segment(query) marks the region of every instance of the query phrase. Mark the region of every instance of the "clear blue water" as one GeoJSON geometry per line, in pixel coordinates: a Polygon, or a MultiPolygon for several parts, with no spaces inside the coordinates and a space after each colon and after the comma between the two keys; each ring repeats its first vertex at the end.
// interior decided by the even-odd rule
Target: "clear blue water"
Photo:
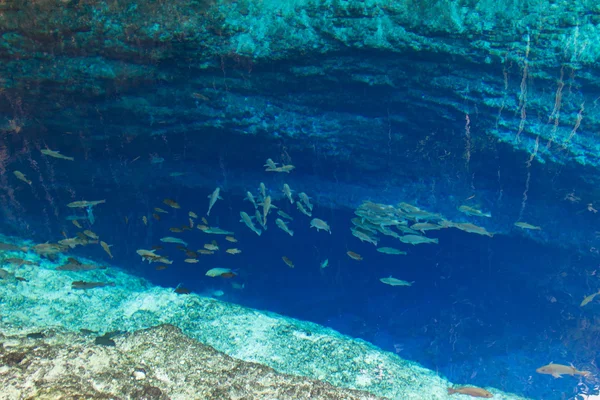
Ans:
{"type": "MultiPolygon", "coordinates": [[[[283,198],[275,202],[280,208],[295,218],[288,224],[295,234],[292,238],[276,227],[271,216],[268,229],[259,237],[239,222],[239,210],[250,212],[254,208],[237,193],[222,189],[224,200],[217,202],[208,218],[211,225],[234,231],[239,243],[227,243],[223,236],[205,234],[196,229],[178,234],[169,233],[169,227],[187,225],[189,209],[203,216],[208,206],[207,191],[190,189],[162,178],[149,188],[128,187],[126,179],[127,167],[122,168],[118,152],[112,150],[106,171],[97,170],[100,179],[114,179],[123,183],[105,187],[100,183],[91,185],[81,198],[106,198],[107,203],[96,207],[93,231],[113,244],[114,263],[161,286],[174,288],[180,285],[194,292],[209,296],[221,289],[223,300],[322,324],[353,337],[361,338],[404,358],[416,361],[458,383],[495,387],[533,398],[542,393],[549,398],[572,392],[576,377],[554,381],[551,377],[536,374],[534,369],[551,361],[590,365],[596,360],[588,349],[595,344],[571,339],[577,332],[576,321],[566,321],[556,315],[583,311],[561,304],[571,294],[552,289],[553,283],[566,268],[585,268],[595,263],[594,259],[521,237],[498,235],[493,238],[465,233],[457,230],[441,230],[427,235],[439,239],[439,245],[404,245],[385,235],[379,245],[401,248],[409,253],[405,257],[380,254],[373,245],[359,242],[350,232],[353,211],[347,208],[332,208],[315,203],[314,215],[328,221],[332,229],[332,235],[309,228],[309,217],[302,215],[283,198]],[[183,263],[186,256],[173,245],[161,243],[159,239],[165,236],[179,236],[194,250],[216,238],[222,249],[214,255],[200,256],[198,265],[183,263]],[[165,247],[159,252],[175,261],[167,270],[155,271],[156,264],[143,263],[134,250],[155,245],[165,247]],[[206,270],[215,267],[229,267],[239,274],[234,280],[205,277],[206,270]],[[416,283],[411,287],[389,287],[378,280],[390,275],[416,283]],[[175,211],[161,202],[166,197],[176,200],[182,208],[175,211]],[[169,210],[157,221],[151,217],[154,206],[169,210]],[[361,254],[364,259],[356,262],[345,255],[348,250],[361,254]],[[243,251],[238,255],[225,254],[223,249],[236,246],[243,251]],[[296,264],[293,270],[283,263],[281,256],[288,256],[296,264]],[[242,290],[231,287],[232,281],[244,285],[242,290]],[[329,259],[329,267],[321,269],[320,262],[329,259]],[[149,217],[149,226],[145,226],[140,218],[149,217]]],[[[71,212],[63,205],[72,200],[67,189],[50,183],[47,187],[52,203],[23,188],[16,193],[20,206],[28,211],[14,217],[27,225],[32,238],[41,241],[61,236],[61,230],[74,231],[70,223],[53,215],[53,203],[61,217],[71,212]]],[[[73,250],[71,254],[109,261],[99,246],[89,246],[73,250]]],[[[264,177],[275,196],[288,176],[264,177]]],[[[50,167],[56,181],[70,173],[64,164],[50,167]]],[[[229,169],[215,168],[218,177],[214,182],[222,186],[229,169]]],[[[259,182],[248,182],[248,189],[255,191],[259,182]]],[[[94,158],[89,158],[84,164],[94,169],[94,158]]],[[[41,169],[41,176],[46,177],[50,169],[41,169]]],[[[443,202],[443,194],[436,194],[437,201],[443,202]]],[[[579,285],[574,277],[572,287],[579,285]]]]}
{"type": "MultiPolygon", "coordinates": [[[[184,58],[164,60],[153,65],[163,75],[107,81],[96,97],[74,91],[62,93],[55,82],[33,84],[38,93],[15,89],[0,95],[0,110],[5,123],[14,117],[28,121],[19,132],[3,128],[0,149],[0,233],[43,242],[55,242],[78,231],[66,217],[77,212],[65,206],[71,201],[107,199],[94,208],[95,225],[84,224],[112,246],[113,261],[97,246],[78,247],[69,254],[110,262],[161,287],[183,287],[200,294],[321,324],[417,362],[456,383],[496,388],[535,399],[569,399],[580,393],[597,393],[597,380],[566,376],[562,380],[536,373],[536,368],[553,361],[597,373],[600,338],[597,300],[580,308],[582,298],[597,291],[597,169],[591,156],[574,156],[558,145],[542,157],[532,156],[535,135],[552,130],[547,113],[531,111],[529,121],[541,130],[522,133],[525,146],[515,141],[515,126],[495,125],[482,115],[487,99],[482,92],[456,100],[453,93],[440,93],[427,81],[430,75],[444,78],[463,70],[477,81],[493,75],[502,88],[504,63],[482,63],[477,67],[444,55],[407,52],[404,58],[378,51],[347,49],[320,60],[318,54],[295,59],[251,62],[235,54],[205,70],[183,68],[184,58]],[[496,234],[491,238],[451,229],[429,232],[440,244],[411,246],[381,234],[379,246],[397,247],[409,253],[401,256],[383,255],[351,235],[353,212],[364,201],[394,205],[404,201],[457,221],[480,224],[496,234]],[[240,210],[254,215],[254,208],[243,198],[246,190],[258,195],[259,182],[264,182],[279,209],[295,217],[288,225],[295,233],[292,238],[275,226],[275,213],[269,215],[268,229],[259,237],[240,222],[240,210]],[[235,232],[238,244],[195,230],[174,234],[169,228],[188,224],[188,211],[205,216],[210,193],[219,186],[223,199],[215,203],[208,224],[235,232]],[[312,215],[330,223],[332,235],[309,228],[309,219],[281,196],[283,183],[308,194],[316,205],[312,215]],[[372,84],[338,77],[396,70],[408,64],[403,74],[420,77],[405,87],[372,84]],[[181,237],[193,251],[216,239],[222,250],[190,265],[176,246],[158,241],[165,236],[181,237]],[[143,262],[135,251],[159,245],[174,263],[163,271],[143,262]],[[290,174],[268,173],[262,166],[267,158],[297,166],[290,174]],[[293,74],[291,68],[327,64],[329,76],[293,74]],[[465,203],[491,212],[492,218],[467,217],[456,210],[465,203]],[[238,273],[234,279],[215,279],[204,276],[208,268],[227,267],[238,273]],[[74,162],[46,157],[39,152],[46,147],[76,158],[74,162]],[[413,282],[412,287],[390,287],[379,280],[389,276],[413,282]],[[196,119],[208,102],[219,105],[201,115],[216,113],[218,122],[196,119]],[[541,231],[521,231],[512,224],[520,220],[541,226],[541,231]],[[15,179],[14,170],[24,172],[32,185],[15,179]],[[181,204],[177,211],[162,203],[167,197],[181,204]],[[154,206],[170,211],[153,219],[154,206]],[[362,262],[347,257],[348,250],[361,254],[362,262]],[[227,247],[239,247],[240,255],[225,254],[227,247]],[[434,95],[439,109],[426,108],[434,95]],[[189,95],[193,92],[206,93],[208,100],[189,95]],[[285,256],[296,266],[290,269],[281,259],[285,256]],[[361,129],[346,124],[360,120],[361,129]],[[315,130],[306,133],[308,120],[315,130]],[[328,268],[319,266],[327,258],[328,268]]],[[[565,94],[563,129],[572,132],[581,97],[593,121],[596,96],[593,87],[584,87],[573,68],[565,94]]],[[[550,65],[553,79],[530,78],[530,98],[553,105],[560,65],[550,65]]],[[[510,71],[509,99],[503,119],[519,122],[518,103],[523,65],[516,62],[510,71]]],[[[572,143],[587,149],[599,148],[586,119],[572,143]]],[[[72,84],[86,81],[73,75],[72,84]]],[[[458,93],[468,84],[456,83],[458,93]]],[[[521,48],[515,59],[524,62],[521,48]]]]}

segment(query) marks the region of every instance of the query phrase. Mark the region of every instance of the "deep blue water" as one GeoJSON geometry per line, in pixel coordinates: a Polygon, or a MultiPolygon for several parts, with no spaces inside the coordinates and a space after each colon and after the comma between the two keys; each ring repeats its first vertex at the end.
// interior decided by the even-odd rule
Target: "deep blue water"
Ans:
{"type": "MultiPolygon", "coordinates": [[[[328,221],[332,229],[332,235],[309,228],[309,218],[301,214],[283,198],[275,203],[295,219],[288,225],[296,233],[290,237],[274,225],[275,214],[270,215],[269,229],[259,237],[239,222],[240,209],[253,214],[253,207],[238,194],[223,190],[225,200],[217,202],[209,218],[210,225],[234,231],[239,242],[231,245],[221,235],[208,235],[196,229],[175,235],[167,229],[187,223],[190,209],[201,216],[207,211],[209,191],[188,188],[159,180],[154,188],[130,188],[122,177],[128,171],[112,152],[112,159],[104,173],[123,183],[105,188],[92,182],[87,193],[78,191],[77,198],[106,198],[108,203],[95,207],[96,224],[91,228],[113,246],[114,263],[159,285],[167,287],[183,286],[195,292],[210,296],[217,290],[224,291],[221,299],[329,326],[345,334],[366,340],[434,370],[456,382],[495,387],[535,398],[569,398],[578,379],[569,377],[559,380],[534,373],[536,368],[551,361],[569,363],[588,368],[596,361],[596,354],[585,350],[598,344],[594,334],[576,343],[577,317],[590,312],[564,302],[572,288],[552,282],[565,270],[594,268],[595,261],[565,250],[520,237],[501,235],[489,238],[452,230],[433,231],[429,236],[439,238],[439,245],[408,246],[383,235],[379,246],[397,247],[409,251],[407,256],[394,256],[377,253],[373,245],[359,241],[349,233],[354,210],[316,205],[313,215],[328,221]],[[222,250],[213,256],[201,256],[198,264],[183,264],[184,255],[171,244],[162,244],[159,239],[165,236],[179,236],[194,250],[216,238],[222,250]],[[155,245],[165,247],[160,252],[176,261],[166,270],[156,271],[153,264],[143,263],[134,250],[155,245]],[[212,267],[227,267],[239,272],[234,280],[209,278],[203,275],[212,267]],[[411,287],[389,287],[378,280],[389,275],[416,283],[411,287]],[[153,206],[169,210],[158,222],[151,217],[153,206]],[[182,206],[181,210],[170,209],[161,202],[166,197],[174,199],[182,206]],[[349,250],[362,254],[364,261],[354,261],[345,254],[349,250]],[[225,254],[223,249],[236,246],[243,251],[238,255],[225,254]],[[292,269],[283,263],[281,256],[288,256],[296,266],[292,269]],[[140,219],[144,214],[150,219],[147,228],[140,219]],[[318,264],[329,259],[329,266],[322,270],[318,264]],[[232,282],[245,285],[242,290],[231,287],[232,282]]],[[[48,181],[49,201],[27,192],[28,188],[18,190],[14,196],[27,212],[15,217],[30,225],[25,230],[36,240],[59,240],[62,229],[71,234],[77,230],[67,221],[60,222],[53,214],[53,203],[61,217],[70,213],[64,204],[72,200],[67,189],[48,181]]],[[[98,246],[75,249],[72,253],[110,261],[98,246]]],[[[287,176],[266,177],[272,194],[278,195],[279,185],[287,176]]],[[[214,168],[218,173],[214,183],[224,186],[228,169],[214,168]]],[[[53,170],[55,182],[70,171],[57,166],[53,170]]],[[[248,181],[247,189],[256,192],[258,181],[248,181]]],[[[427,209],[436,207],[418,204],[427,209]]]]}
{"type": "MultiPolygon", "coordinates": [[[[61,240],[63,231],[72,237],[77,230],[65,217],[75,212],[64,206],[70,201],[106,199],[106,203],[94,208],[96,223],[90,228],[112,246],[112,262],[99,246],[79,247],[70,253],[110,262],[164,287],[180,286],[207,296],[223,291],[220,299],[322,324],[418,362],[457,383],[490,386],[536,399],[565,399],[573,397],[579,379],[567,376],[559,380],[535,373],[535,369],[552,361],[597,372],[599,333],[598,303],[579,308],[582,297],[599,289],[594,272],[599,262],[588,249],[560,246],[560,235],[586,235],[599,217],[584,210],[587,205],[564,201],[566,190],[578,192],[579,169],[534,162],[528,170],[525,164],[529,156],[491,139],[472,114],[472,134],[477,140],[469,167],[461,157],[446,160],[442,155],[464,153],[464,115],[457,116],[454,126],[437,123],[423,110],[423,122],[431,133],[431,142],[421,145],[422,136],[412,136],[391,122],[389,134],[364,138],[364,151],[341,155],[344,146],[316,140],[307,147],[304,138],[204,131],[183,134],[105,137],[101,126],[85,132],[74,125],[70,135],[62,131],[35,131],[6,137],[8,170],[0,175],[4,189],[1,196],[2,232],[27,237],[40,242],[61,240]],[[447,213],[472,196],[494,215],[488,229],[510,226],[523,213],[523,220],[561,227],[552,233],[507,231],[489,238],[450,229],[427,234],[440,240],[438,245],[408,246],[382,234],[379,246],[399,247],[409,253],[404,256],[385,255],[350,235],[354,208],[366,199],[392,205],[404,200],[430,211],[447,213]],[[255,212],[243,198],[246,189],[256,194],[260,182],[264,180],[278,207],[295,218],[288,226],[296,233],[290,237],[274,225],[275,213],[269,216],[269,229],[259,237],[239,222],[239,211],[255,212]],[[224,199],[215,204],[208,223],[234,232],[239,243],[229,245],[222,236],[208,235],[195,229],[174,235],[168,228],[188,224],[188,210],[205,216],[210,192],[219,185],[224,199]],[[328,221],[332,235],[309,228],[309,220],[279,195],[284,182],[314,198],[314,216],[328,221]],[[158,239],[165,236],[180,236],[194,251],[215,238],[222,248],[216,255],[200,256],[200,264],[184,264],[184,254],[158,239]],[[159,252],[175,261],[167,270],[155,271],[156,264],[143,263],[135,251],[157,245],[165,248],[159,252]],[[298,168],[289,175],[265,173],[262,166],[269,156],[277,161],[288,160],[298,168]],[[213,279],[204,275],[212,267],[229,267],[239,274],[233,279],[213,279]],[[38,152],[46,146],[76,158],[76,162],[49,159],[38,152]],[[411,287],[389,287],[378,279],[391,276],[416,283],[411,287]],[[34,184],[29,187],[14,179],[10,171],[22,170],[34,184]],[[369,155],[370,144],[385,142],[385,154],[369,155]],[[176,200],[182,208],[176,211],[161,203],[166,197],[176,200]],[[154,206],[170,211],[157,222],[152,216],[154,206]],[[526,208],[522,199],[528,173],[531,177],[526,208]],[[363,255],[362,262],[348,258],[347,250],[363,255]],[[229,255],[223,250],[237,246],[243,254],[229,255]],[[283,264],[282,255],[292,259],[295,269],[283,264]],[[244,285],[243,289],[232,288],[232,282],[244,285]],[[142,224],[142,215],[148,218],[149,226],[142,224]],[[328,258],[327,269],[318,265],[328,258]]],[[[324,105],[320,110],[359,113],[365,118],[386,115],[381,109],[364,109],[359,101],[324,105]]],[[[386,90],[334,85],[320,89],[346,93],[349,98],[390,95],[386,90]]],[[[297,95],[311,87],[281,85],[273,89],[272,96],[297,95]]],[[[118,114],[102,116],[107,121],[132,122],[136,116],[118,114]]]]}

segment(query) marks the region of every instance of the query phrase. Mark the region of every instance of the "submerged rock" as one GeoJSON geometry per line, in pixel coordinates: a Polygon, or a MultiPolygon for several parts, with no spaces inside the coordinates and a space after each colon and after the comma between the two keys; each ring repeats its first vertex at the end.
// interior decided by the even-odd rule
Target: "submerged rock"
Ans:
{"type": "MultiPolygon", "coordinates": [[[[101,398],[120,392],[120,398],[141,398],[200,399],[259,398],[262,389],[272,399],[335,399],[374,398],[351,390],[364,391],[383,398],[415,400],[447,399],[447,388],[454,385],[434,371],[376,347],[364,341],[353,339],[323,326],[204,297],[192,293],[182,297],[169,288],[154,287],[138,277],[116,268],[84,272],[99,281],[109,278],[117,284],[106,290],[74,291],[69,287],[72,279],[50,262],[45,261],[38,266],[24,265],[19,271],[31,281],[29,285],[0,285],[0,298],[6,301],[0,323],[0,361],[0,400],[21,397],[55,399],[68,394],[71,387],[76,387],[82,398],[101,398]],[[69,375],[56,382],[51,374],[42,379],[30,376],[35,368],[44,371],[68,371],[69,375]],[[47,337],[35,340],[25,338],[28,333],[44,331],[47,337]],[[335,387],[349,389],[344,392],[331,391],[335,387]]],[[[519,400],[524,398],[486,387],[498,399],[519,400]]]]}
{"type": "Polygon", "coordinates": [[[177,328],[171,325],[162,325],[117,338],[117,347],[97,347],[89,337],[74,333],[57,333],[50,338],[33,344],[25,338],[7,337],[0,335],[0,340],[5,343],[0,349],[0,358],[5,366],[0,371],[0,399],[30,398],[43,399],[73,398],[165,400],[170,399],[275,399],[300,399],[311,398],[320,399],[375,400],[380,398],[369,393],[339,388],[317,380],[278,373],[263,365],[234,359],[186,336],[177,328]]]}

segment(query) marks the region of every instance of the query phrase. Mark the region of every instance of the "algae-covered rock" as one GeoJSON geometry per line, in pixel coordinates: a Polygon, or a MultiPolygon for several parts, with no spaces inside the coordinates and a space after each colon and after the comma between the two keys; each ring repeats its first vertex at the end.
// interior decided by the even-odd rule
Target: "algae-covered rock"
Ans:
{"type": "Polygon", "coordinates": [[[335,387],[329,384],[312,379],[278,373],[271,368],[259,364],[237,360],[185,336],[180,329],[170,325],[162,325],[157,327],[135,332],[119,337],[115,347],[97,346],[89,337],[74,333],[55,332],[44,340],[33,340],[26,337],[7,337],[0,334],[0,358],[3,362],[0,372],[0,399],[23,399],[54,400],[62,398],[174,400],[181,399],[318,399],[375,400],[380,398],[369,393],[335,387]]]}

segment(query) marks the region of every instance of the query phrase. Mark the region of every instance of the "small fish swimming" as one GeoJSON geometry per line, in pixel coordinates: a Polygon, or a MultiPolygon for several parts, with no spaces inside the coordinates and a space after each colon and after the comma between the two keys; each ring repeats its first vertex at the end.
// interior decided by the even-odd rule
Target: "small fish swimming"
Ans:
{"type": "Polygon", "coordinates": [[[213,268],[208,271],[207,271],[205,275],[211,277],[221,277],[230,278],[236,276],[237,274],[230,269],[228,268],[213,268]]]}
{"type": "Polygon", "coordinates": [[[87,201],[83,200],[84,201],[77,201],[67,204],[67,207],[72,208],[84,208],[96,206],[96,205],[106,203],[106,200],[91,201],[87,201]]]}
{"type": "Polygon", "coordinates": [[[234,237],[232,236],[227,236],[226,235],[225,240],[232,243],[236,243],[237,241],[238,240],[234,237]]]}
{"type": "Polygon", "coordinates": [[[72,220],[73,225],[80,229],[82,229],[82,225],[76,220],[72,220]]]}
{"type": "Polygon", "coordinates": [[[381,278],[380,281],[385,284],[392,286],[411,286],[415,282],[410,282],[394,278],[390,275],[389,277],[385,278],[381,278]]]}
{"type": "Polygon", "coordinates": [[[582,302],[581,301],[580,307],[582,307],[593,301],[595,297],[599,294],[600,294],[600,291],[597,292],[592,294],[585,297],[582,302]]]}
{"type": "Polygon", "coordinates": [[[541,230],[542,228],[538,226],[532,225],[528,223],[524,222],[515,222],[514,225],[520,228],[527,230],[541,230]]]}
{"type": "Polygon", "coordinates": [[[61,154],[60,155],[60,151],[54,151],[50,149],[44,149],[40,151],[42,152],[41,153],[47,156],[53,157],[54,158],[67,160],[71,161],[75,161],[73,157],[68,157],[61,154]]]}
{"type": "Polygon", "coordinates": [[[172,208],[176,209],[180,209],[181,208],[179,204],[175,201],[171,199],[167,198],[166,197],[163,201],[163,203],[171,207],[172,208]]]}
{"type": "Polygon", "coordinates": [[[442,221],[442,225],[444,226],[456,228],[465,232],[469,233],[473,233],[490,237],[493,237],[494,234],[489,232],[484,228],[470,223],[456,223],[448,221],[442,221]]]}
{"type": "Polygon", "coordinates": [[[312,212],[313,208],[313,206],[310,201],[310,199],[306,193],[302,192],[298,194],[298,195],[300,199],[309,210],[310,211],[312,212]]]}
{"type": "Polygon", "coordinates": [[[283,211],[279,210],[278,212],[277,210],[277,214],[283,218],[290,220],[290,221],[294,219],[289,215],[283,211]]]}
{"type": "Polygon", "coordinates": [[[418,222],[422,220],[427,221],[435,221],[443,219],[441,215],[422,210],[415,206],[403,202],[398,204],[399,210],[402,214],[403,217],[409,219],[414,220],[418,222]]]}
{"type": "Polygon", "coordinates": [[[281,172],[290,173],[293,169],[297,168],[293,165],[289,164],[288,165],[284,165],[280,167],[276,168],[277,173],[278,172],[281,172]]]}
{"type": "Polygon", "coordinates": [[[2,260],[0,263],[4,263],[12,265],[19,267],[23,265],[37,265],[36,263],[28,260],[26,260],[19,258],[9,258],[2,260]]]}
{"type": "Polygon", "coordinates": [[[258,207],[256,203],[255,199],[253,195],[250,191],[247,191],[245,200],[249,201],[253,206],[256,210],[258,207]]]}
{"type": "Polygon", "coordinates": [[[270,196],[266,196],[260,204],[261,205],[263,206],[263,226],[267,225],[266,224],[266,220],[267,216],[271,209],[272,208],[277,208],[272,204],[272,200],[270,196]]]}
{"type": "Polygon", "coordinates": [[[212,194],[207,197],[211,200],[209,200],[209,207],[207,212],[207,216],[209,216],[212,208],[217,201],[218,200],[223,200],[222,196],[221,198],[220,195],[220,189],[218,186],[213,192],[212,194]]]}
{"type": "Polygon", "coordinates": [[[92,231],[90,230],[84,230],[83,232],[86,236],[90,238],[90,239],[97,240],[99,239],[99,236],[92,231]]]}
{"type": "Polygon", "coordinates": [[[359,254],[352,251],[347,251],[346,255],[347,254],[350,258],[360,261],[363,260],[363,257],[359,254]]]}
{"type": "Polygon", "coordinates": [[[458,388],[448,388],[447,391],[448,395],[459,394],[468,395],[472,397],[483,398],[492,398],[493,394],[484,389],[476,387],[462,387],[458,388]]]}
{"type": "Polygon", "coordinates": [[[200,93],[197,92],[193,92],[191,96],[195,99],[205,101],[210,101],[210,98],[200,93]]]}
{"type": "Polygon", "coordinates": [[[188,214],[189,217],[192,218],[197,219],[198,217],[199,216],[195,213],[191,211],[189,211],[188,214]]]}
{"type": "Polygon", "coordinates": [[[187,242],[186,242],[179,238],[171,237],[164,237],[160,239],[161,242],[166,243],[171,243],[180,244],[184,246],[187,246],[187,242]]]}
{"type": "MultiPolygon", "coordinates": [[[[406,226],[396,226],[397,229],[401,232],[407,234],[417,235],[421,235],[422,234],[418,231],[416,231],[406,226]]],[[[450,225],[446,224],[441,227],[450,227],[450,225]]]]}
{"type": "Polygon", "coordinates": [[[259,223],[263,229],[264,230],[266,231],[267,229],[266,221],[263,217],[260,211],[257,209],[255,212],[255,217],[254,217],[259,223]]]}
{"type": "Polygon", "coordinates": [[[266,187],[264,183],[262,182],[260,182],[259,187],[259,193],[261,197],[261,202],[262,200],[262,199],[266,198],[266,187]]]}
{"type": "Polygon", "coordinates": [[[63,252],[67,250],[67,246],[63,246],[59,244],[51,243],[44,243],[40,244],[37,244],[30,249],[37,254],[46,257],[51,257],[55,255],[63,252]]]}
{"type": "Polygon", "coordinates": [[[79,272],[96,270],[101,269],[106,269],[106,267],[105,266],[101,266],[90,264],[83,264],[79,262],[70,262],[66,264],[64,264],[56,268],[57,271],[68,271],[79,272]]]}
{"type": "Polygon", "coordinates": [[[307,211],[303,206],[301,202],[297,201],[296,204],[298,210],[302,213],[308,216],[308,217],[312,217],[312,213],[307,211]]]}
{"type": "Polygon", "coordinates": [[[155,220],[160,221],[160,219],[161,219],[159,214],[155,213],[152,214],[152,215],[155,220]]]}
{"type": "Polygon", "coordinates": [[[458,210],[463,213],[470,216],[485,217],[490,218],[491,214],[482,211],[466,205],[461,205],[463,206],[458,207],[458,210]]]}
{"type": "Polygon", "coordinates": [[[84,290],[89,289],[100,288],[110,286],[114,287],[116,283],[112,282],[94,282],[78,281],[74,281],[71,285],[73,289],[79,289],[84,290]]]}
{"type": "Polygon", "coordinates": [[[386,247],[380,247],[382,248],[377,248],[377,251],[384,254],[395,255],[405,255],[408,253],[394,248],[386,247]]]}
{"type": "Polygon", "coordinates": [[[32,184],[32,181],[27,179],[25,175],[22,172],[18,171],[14,171],[13,173],[16,177],[18,179],[30,185],[32,184]]]}
{"type": "Polygon", "coordinates": [[[155,206],[154,211],[158,213],[162,213],[166,214],[169,212],[161,208],[157,207],[156,208],[155,206]]]}
{"type": "Polygon", "coordinates": [[[281,167],[271,168],[266,168],[265,171],[272,172],[281,172],[290,173],[296,167],[293,165],[282,165],[281,167]]]}
{"type": "Polygon", "coordinates": [[[211,251],[218,251],[219,249],[218,245],[212,244],[204,244],[204,249],[211,251]]]}
{"type": "Polygon", "coordinates": [[[404,236],[398,237],[401,242],[413,245],[431,243],[436,244],[440,243],[439,242],[437,238],[428,238],[423,236],[413,235],[406,235],[404,236]]]}
{"type": "Polygon", "coordinates": [[[277,218],[275,222],[278,227],[291,236],[295,235],[294,234],[294,232],[288,228],[288,227],[284,221],[282,219],[278,218],[277,218]]]}
{"type": "Polygon", "coordinates": [[[198,259],[192,258],[188,258],[183,261],[186,263],[198,263],[199,261],[198,259]]]}
{"type": "Polygon", "coordinates": [[[197,256],[198,256],[196,252],[190,250],[184,249],[184,253],[185,252],[187,257],[190,258],[197,258],[197,256]]]}
{"type": "Polygon", "coordinates": [[[250,229],[254,232],[259,236],[260,236],[262,232],[255,226],[250,217],[247,213],[242,211],[240,214],[241,218],[240,222],[243,222],[250,229]]]}
{"type": "Polygon", "coordinates": [[[289,200],[292,205],[294,202],[292,194],[292,191],[290,187],[287,183],[284,183],[282,191],[284,194],[289,200]]]}
{"type": "Polygon", "coordinates": [[[240,252],[242,251],[236,248],[231,248],[226,250],[226,253],[234,255],[242,253],[240,252]]]}
{"type": "Polygon", "coordinates": [[[295,266],[294,264],[288,257],[284,256],[283,255],[282,259],[287,266],[291,268],[295,268],[295,266]]]}
{"type": "MultiPolygon", "coordinates": [[[[402,202],[397,205],[400,210],[406,213],[409,213],[421,211],[421,209],[416,206],[410,204],[405,202],[402,202]]],[[[370,205],[376,205],[373,203],[368,202],[371,204],[368,206],[373,207],[370,205]]]]}
{"type": "Polygon", "coordinates": [[[376,238],[369,235],[357,229],[351,229],[352,235],[356,237],[362,241],[360,242],[367,242],[377,246],[378,242],[376,238]]]}
{"type": "Polygon", "coordinates": [[[25,247],[19,247],[19,246],[8,243],[6,243],[0,242],[0,251],[8,251],[27,252],[29,248],[25,247]]]}
{"type": "Polygon", "coordinates": [[[574,366],[570,366],[559,364],[550,363],[537,369],[536,368],[536,372],[542,374],[546,374],[551,375],[555,378],[560,378],[564,375],[569,375],[573,376],[576,375],[580,375],[586,377],[590,376],[592,374],[588,371],[581,371],[577,370],[574,366]]]}
{"type": "Polygon", "coordinates": [[[150,250],[143,249],[139,249],[135,252],[139,255],[144,258],[146,257],[150,257],[154,258],[155,257],[160,257],[156,254],[155,253],[156,249],[150,250]]]}
{"type": "Polygon", "coordinates": [[[205,233],[209,234],[224,235],[232,235],[234,232],[229,231],[222,229],[218,227],[206,227],[206,229],[200,229],[205,233]]]}
{"type": "Polygon", "coordinates": [[[76,238],[66,238],[62,240],[58,241],[59,245],[66,246],[72,249],[79,245],[83,245],[88,243],[86,239],[82,239],[78,237],[74,237],[76,238]]]}
{"type": "Polygon", "coordinates": [[[317,229],[317,231],[324,230],[330,233],[331,235],[331,229],[329,225],[324,221],[318,218],[313,218],[310,222],[310,227],[313,228],[313,227],[317,229]]]}
{"type": "Polygon", "coordinates": [[[135,252],[143,258],[143,260],[147,261],[150,263],[157,262],[171,265],[173,262],[162,256],[155,254],[155,250],[151,250],[139,249],[135,252]]]}
{"type": "Polygon", "coordinates": [[[269,169],[276,169],[277,167],[277,163],[276,163],[270,158],[268,158],[265,163],[264,167],[267,167],[267,171],[269,169]]]}
{"type": "Polygon", "coordinates": [[[420,231],[421,233],[425,233],[426,231],[443,229],[445,227],[440,225],[429,223],[416,223],[412,225],[411,224],[410,229],[417,231],[420,231]]]}
{"type": "Polygon", "coordinates": [[[326,259],[320,263],[320,268],[323,269],[328,267],[329,261],[330,260],[326,259]]]}
{"type": "Polygon", "coordinates": [[[184,287],[182,287],[178,285],[174,291],[175,293],[180,294],[190,294],[191,292],[190,290],[184,287]]]}
{"type": "Polygon", "coordinates": [[[171,265],[172,263],[173,265],[173,261],[172,261],[167,258],[163,256],[159,256],[148,261],[151,262],[149,263],[155,262],[167,264],[171,265]]]}
{"type": "Polygon", "coordinates": [[[111,254],[110,247],[112,247],[112,245],[108,245],[106,242],[102,241],[101,240],[100,244],[104,251],[108,254],[111,259],[113,258],[113,255],[111,254]]]}
{"type": "Polygon", "coordinates": [[[86,208],[86,212],[89,223],[92,225],[95,223],[95,217],[93,213],[93,206],[89,206],[87,207],[86,208]]]}

